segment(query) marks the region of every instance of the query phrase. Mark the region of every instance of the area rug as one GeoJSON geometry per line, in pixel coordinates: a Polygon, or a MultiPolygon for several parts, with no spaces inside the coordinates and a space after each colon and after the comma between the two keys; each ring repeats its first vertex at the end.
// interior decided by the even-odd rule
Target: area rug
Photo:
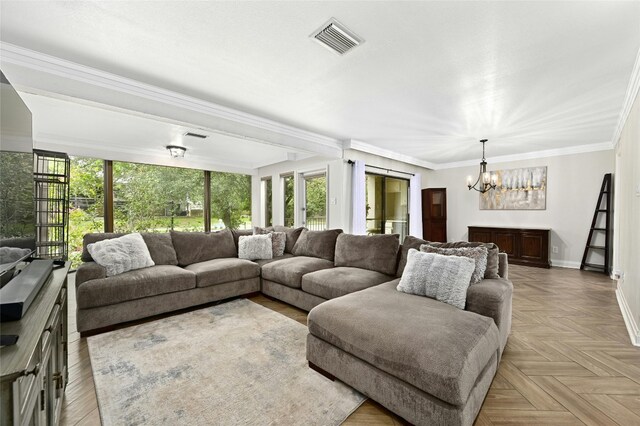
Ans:
{"type": "Polygon", "coordinates": [[[245,299],[240,299],[219,305],[90,337],[88,343],[102,425],[293,425],[336,425],[342,423],[366,398],[340,381],[333,382],[309,368],[305,356],[307,328],[298,322],[245,299]]]}

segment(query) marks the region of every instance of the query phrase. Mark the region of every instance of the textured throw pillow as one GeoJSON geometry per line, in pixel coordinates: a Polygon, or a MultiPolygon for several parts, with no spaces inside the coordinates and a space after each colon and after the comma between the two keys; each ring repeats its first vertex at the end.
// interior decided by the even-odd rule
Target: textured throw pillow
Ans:
{"type": "Polygon", "coordinates": [[[107,277],[120,274],[129,271],[154,266],[154,264],[146,244],[140,233],[133,233],[116,238],[101,241],[87,245],[87,249],[94,261],[105,268],[107,277]]]}
{"type": "Polygon", "coordinates": [[[396,277],[401,277],[403,273],[407,261],[407,257],[409,249],[413,248],[419,250],[420,246],[426,243],[426,241],[422,239],[408,235],[404,240],[399,251],[398,267],[397,268],[396,277]]]}
{"type": "Polygon", "coordinates": [[[253,260],[272,259],[273,255],[272,248],[272,234],[266,234],[262,235],[240,236],[239,241],[238,257],[241,259],[253,260]]]}
{"type": "Polygon", "coordinates": [[[273,227],[271,226],[264,228],[256,226],[254,227],[253,228],[253,235],[256,235],[267,234],[274,231],[273,227]]]}
{"type": "Polygon", "coordinates": [[[436,242],[426,242],[424,243],[434,247],[445,248],[472,247],[484,246],[488,249],[487,265],[484,278],[491,279],[495,279],[500,278],[498,273],[499,267],[499,247],[494,243],[472,242],[462,241],[455,242],[442,243],[436,242]]]}
{"type": "Polygon", "coordinates": [[[344,232],[340,229],[336,229],[320,231],[311,231],[305,228],[297,240],[292,252],[293,256],[307,256],[319,258],[331,261],[334,261],[335,253],[335,248],[338,235],[344,232]]]}
{"type": "Polygon", "coordinates": [[[273,258],[278,257],[283,255],[285,251],[286,243],[286,232],[271,232],[270,234],[272,237],[272,244],[273,258]]]}
{"type": "Polygon", "coordinates": [[[461,309],[465,308],[467,290],[470,283],[471,276],[475,268],[475,263],[471,258],[454,256],[445,256],[433,253],[425,253],[411,248],[408,253],[406,266],[396,290],[407,293],[424,296],[444,302],[461,309]]]}
{"type": "Polygon", "coordinates": [[[449,256],[457,256],[468,257],[474,260],[475,264],[475,269],[471,278],[471,284],[475,284],[479,282],[484,278],[487,262],[488,250],[484,246],[475,247],[443,248],[434,247],[424,244],[420,246],[420,251],[430,253],[434,253],[449,256]]]}

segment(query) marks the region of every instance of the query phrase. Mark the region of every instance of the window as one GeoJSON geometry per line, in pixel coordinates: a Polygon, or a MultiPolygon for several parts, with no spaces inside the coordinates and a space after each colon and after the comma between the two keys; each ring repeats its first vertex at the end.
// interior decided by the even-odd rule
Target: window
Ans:
{"type": "Polygon", "coordinates": [[[191,231],[204,231],[203,203],[204,193],[204,171],[190,169],[113,161],[114,215],[114,232],[166,232],[170,230],[191,231]]]}
{"type": "Polygon", "coordinates": [[[238,229],[251,229],[251,176],[233,173],[211,172],[211,231],[227,228],[238,229]]]}
{"type": "Polygon", "coordinates": [[[400,234],[400,241],[403,241],[408,232],[408,222],[409,217],[408,208],[409,181],[405,179],[379,175],[371,173],[366,173],[366,207],[367,229],[368,234],[400,234]]]}
{"type": "Polygon", "coordinates": [[[326,229],[327,215],[327,181],[325,172],[320,174],[305,174],[302,176],[304,180],[304,226],[311,230],[322,230],[326,229]]]}
{"type": "Polygon", "coordinates": [[[287,175],[282,177],[284,197],[284,226],[288,226],[290,227],[294,226],[295,220],[294,200],[295,196],[294,183],[294,175],[287,175]]]}
{"type": "Polygon", "coordinates": [[[264,221],[263,226],[272,226],[273,224],[272,194],[272,179],[269,177],[261,179],[261,208],[264,221]]]}
{"type": "Polygon", "coordinates": [[[69,226],[69,259],[72,263],[72,269],[80,265],[84,234],[94,232],[104,232],[104,194],[103,190],[104,180],[103,167],[105,162],[99,159],[78,157],[70,157],[71,168],[70,173],[70,203],[69,226]]]}

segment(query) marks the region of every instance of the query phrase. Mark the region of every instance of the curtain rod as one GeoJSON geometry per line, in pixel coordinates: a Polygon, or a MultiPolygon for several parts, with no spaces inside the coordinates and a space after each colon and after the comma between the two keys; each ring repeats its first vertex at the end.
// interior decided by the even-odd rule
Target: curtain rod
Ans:
{"type": "MultiPolygon", "coordinates": [[[[391,172],[404,174],[412,176],[416,175],[413,173],[401,171],[382,167],[370,165],[365,165],[366,167],[378,169],[388,171],[386,172],[391,172]]],[[[356,163],[352,160],[347,160],[347,163],[351,165],[355,164],[356,163]]]]}

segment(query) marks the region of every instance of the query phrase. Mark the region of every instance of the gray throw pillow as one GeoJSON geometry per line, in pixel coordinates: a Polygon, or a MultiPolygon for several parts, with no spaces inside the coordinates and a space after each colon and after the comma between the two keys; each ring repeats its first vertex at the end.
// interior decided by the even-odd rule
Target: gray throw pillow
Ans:
{"type": "Polygon", "coordinates": [[[475,263],[471,258],[454,256],[445,256],[433,253],[425,253],[411,248],[408,253],[406,266],[396,290],[407,293],[424,296],[444,302],[461,309],[465,309],[467,289],[470,283],[471,276],[475,268],[475,263]]]}
{"type": "Polygon", "coordinates": [[[134,233],[115,238],[88,244],[87,249],[94,261],[105,268],[107,277],[120,274],[129,271],[154,266],[154,264],[146,244],[142,236],[138,233],[134,233]]]}
{"type": "Polygon", "coordinates": [[[442,248],[435,247],[424,244],[420,246],[420,251],[430,253],[434,253],[449,256],[457,256],[468,257],[474,260],[475,264],[475,268],[471,278],[471,284],[475,284],[484,279],[487,262],[488,250],[484,246],[474,247],[442,248]]]}
{"type": "Polygon", "coordinates": [[[295,228],[276,225],[272,227],[274,232],[286,232],[286,242],[285,253],[293,253],[293,249],[295,245],[303,230],[307,228],[300,227],[295,228]]]}
{"type": "Polygon", "coordinates": [[[473,242],[461,241],[443,243],[435,242],[427,242],[424,243],[434,247],[445,248],[472,247],[484,246],[488,249],[487,265],[484,278],[491,279],[501,278],[498,273],[499,269],[499,247],[494,243],[473,242]]]}
{"type": "Polygon", "coordinates": [[[262,235],[242,236],[239,237],[238,252],[238,257],[241,259],[254,260],[271,259],[273,258],[272,245],[272,234],[267,234],[262,235]]]}
{"type": "Polygon", "coordinates": [[[272,244],[273,258],[278,257],[283,255],[285,251],[286,243],[286,232],[271,232],[270,234],[272,237],[272,244]]]}

